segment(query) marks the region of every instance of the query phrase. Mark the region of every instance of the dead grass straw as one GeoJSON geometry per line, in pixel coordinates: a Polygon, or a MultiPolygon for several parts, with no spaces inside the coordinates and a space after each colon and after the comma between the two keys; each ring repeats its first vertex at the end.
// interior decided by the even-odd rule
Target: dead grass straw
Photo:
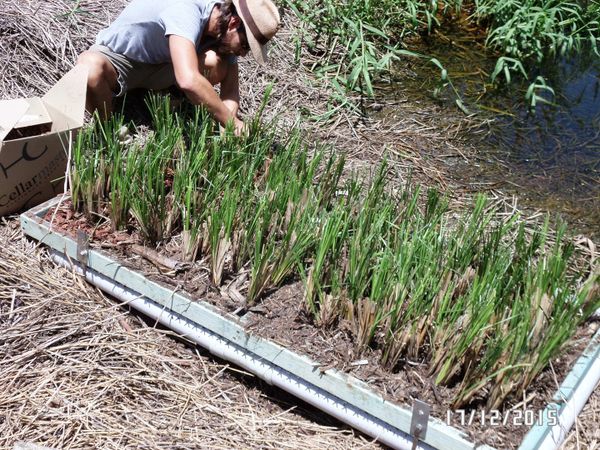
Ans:
{"type": "Polygon", "coordinates": [[[346,431],[316,423],[294,412],[294,407],[270,400],[251,381],[241,384],[237,371],[200,354],[192,348],[170,338],[171,333],[156,329],[117,306],[79,278],[60,268],[54,267],[44,253],[34,249],[34,244],[21,239],[15,222],[0,228],[0,376],[3,381],[0,397],[0,448],[11,448],[19,440],[58,448],[167,448],[171,449],[220,448],[320,448],[324,449],[379,448],[346,431]]]}

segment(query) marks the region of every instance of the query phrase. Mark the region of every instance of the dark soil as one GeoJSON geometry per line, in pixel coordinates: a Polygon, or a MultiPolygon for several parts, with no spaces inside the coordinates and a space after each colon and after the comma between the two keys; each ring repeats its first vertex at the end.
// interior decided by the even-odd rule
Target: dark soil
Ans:
{"type": "MultiPolygon", "coordinates": [[[[513,424],[514,410],[533,411],[536,416],[552,398],[558,387],[586,346],[598,327],[596,323],[586,324],[580,328],[572,341],[566,345],[560,357],[541,373],[527,391],[508,401],[500,415],[500,421],[508,416],[507,425],[490,426],[487,413],[481,408],[486,399],[480,398],[466,412],[466,423],[461,423],[461,411],[451,411],[449,406],[459,387],[436,386],[433,378],[428,375],[428,361],[406,359],[391,373],[379,364],[381,354],[378,348],[370,348],[358,355],[354,342],[352,324],[343,320],[328,328],[317,327],[303,307],[303,282],[293,280],[275,291],[268,293],[258,304],[248,307],[230,292],[233,288],[236,292],[245,292],[246,274],[226,277],[221,289],[211,283],[208,267],[202,259],[184,271],[176,272],[156,265],[131,251],[131,244],[141,244],[139,236],[128,232],[112,232],[107,224],[94,226],[80,214],[71,212],[71,202],[66,200],[55,215],[52,209],[46,214],[46,220],[53,218],[54,228],[74,237],[78,229],[90,234],[92,248],[101,249],[125,266],[142,273],[151,280],[185,293],[194,299],[205,301],[228,313],[243,315],[246,329],[252,333],[275,342],[284,347],[309,356],[320,364],[320,370],[336,369],[352,375],[366,383],[386,399],[410,408],[415,398],[431,405],[433,416],[465,432],[473,442],[489,445],[498,449],[517,448],[530,427],[522,424],[513,424]]],[[[163,255],[177,259],[179,254],[178,242],[176,238],[157,249],[163,255]]]]}

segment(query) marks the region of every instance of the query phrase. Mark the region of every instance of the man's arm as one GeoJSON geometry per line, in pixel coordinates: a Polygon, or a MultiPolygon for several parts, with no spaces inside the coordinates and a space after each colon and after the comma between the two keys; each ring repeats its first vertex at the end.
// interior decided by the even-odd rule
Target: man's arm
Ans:
{"type": "Polygon", "coordinates": [[[227,66],[228,69],[225,77],[221,82],[220,97],[223,102],[236,118],[238,112],[240,99],[239,86],[239,71],[238,64],[234,63],[227,66]]]}
{"type": "Polygon", "coordinates": [[[190,101],[194,104],[206,106],[208,110],[219,123],[224,126],[230,121],[234,122],[236,134],[241,134],[243,127],[243,122],[238,119],[232,111],[216,93],[212,85],[199,71],[198,59],[195,47],[193,43],[187,39],[176,35],[169,35],[169,47],[176,80],[178,85],[184,92],[190,101]]]}

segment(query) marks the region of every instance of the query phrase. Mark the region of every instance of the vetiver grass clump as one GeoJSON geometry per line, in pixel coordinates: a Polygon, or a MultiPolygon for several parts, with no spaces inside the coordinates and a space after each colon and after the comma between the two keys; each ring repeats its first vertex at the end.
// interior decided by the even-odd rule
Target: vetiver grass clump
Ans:
{"type": "Polygon", "coordinates": [[[453,407],[462,407],[476,399],[487,398],[487,408],[499,408],[507,397],[526,388],[573,335],[577,327],[600,306],[599,268],[576,274],[572,263],[575,250],[562,225],[552,234],[548,222],[530,230],[517,214],[501,215],[481,196],[476,197],[473,207],[459,216],[451,211],[446,200],[434,190],[423,193],[417,188],[391,189],[387,180],[390,172],[385,160],[371,177],[345,171],[345,158],[322,148],[310,151],[294,128],[279,141],[276,126],[261,127],[258,118],[251,123],[247,137],[235,137],[228,129],[222,134],[201,108],[187,113],[174,112],[166,100],[155,97],[150,102],[155,128],[143,143],[121,144],[117,136],[123,121],[97,122],[80,133],[74,152],[72,175],[73,205],[91,218],[110,217],[113,229],[136,228],[149,246],[182,234],[181,259],[187,261],[206,260],[215,286],[249,277],[241,290],[246,306],[251,306],[267,293],[289,281],[302,280],[305,288],[302,301],[317,326],[335,326],[341,319],[351,322],[358,352],[374,346],[381,349],[381,364],[395,370],[409,359],[427,360],[431,376],[437,384],[456,387],[453,407]]]}

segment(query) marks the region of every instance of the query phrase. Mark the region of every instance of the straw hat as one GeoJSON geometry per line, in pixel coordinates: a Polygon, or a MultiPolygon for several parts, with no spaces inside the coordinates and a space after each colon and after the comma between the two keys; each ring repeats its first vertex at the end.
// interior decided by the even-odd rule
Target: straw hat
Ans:
{"type": "Polygon", "coordinates": [[[271,0],[232,0],[235,6],[238,14],[244,23],[247,39],[253,56],[258,63],[262,65],[266,63],[267,59],[267,43],[276,33],[278,29],[280,21],[280,17],[277,8],[271,0]]]}

